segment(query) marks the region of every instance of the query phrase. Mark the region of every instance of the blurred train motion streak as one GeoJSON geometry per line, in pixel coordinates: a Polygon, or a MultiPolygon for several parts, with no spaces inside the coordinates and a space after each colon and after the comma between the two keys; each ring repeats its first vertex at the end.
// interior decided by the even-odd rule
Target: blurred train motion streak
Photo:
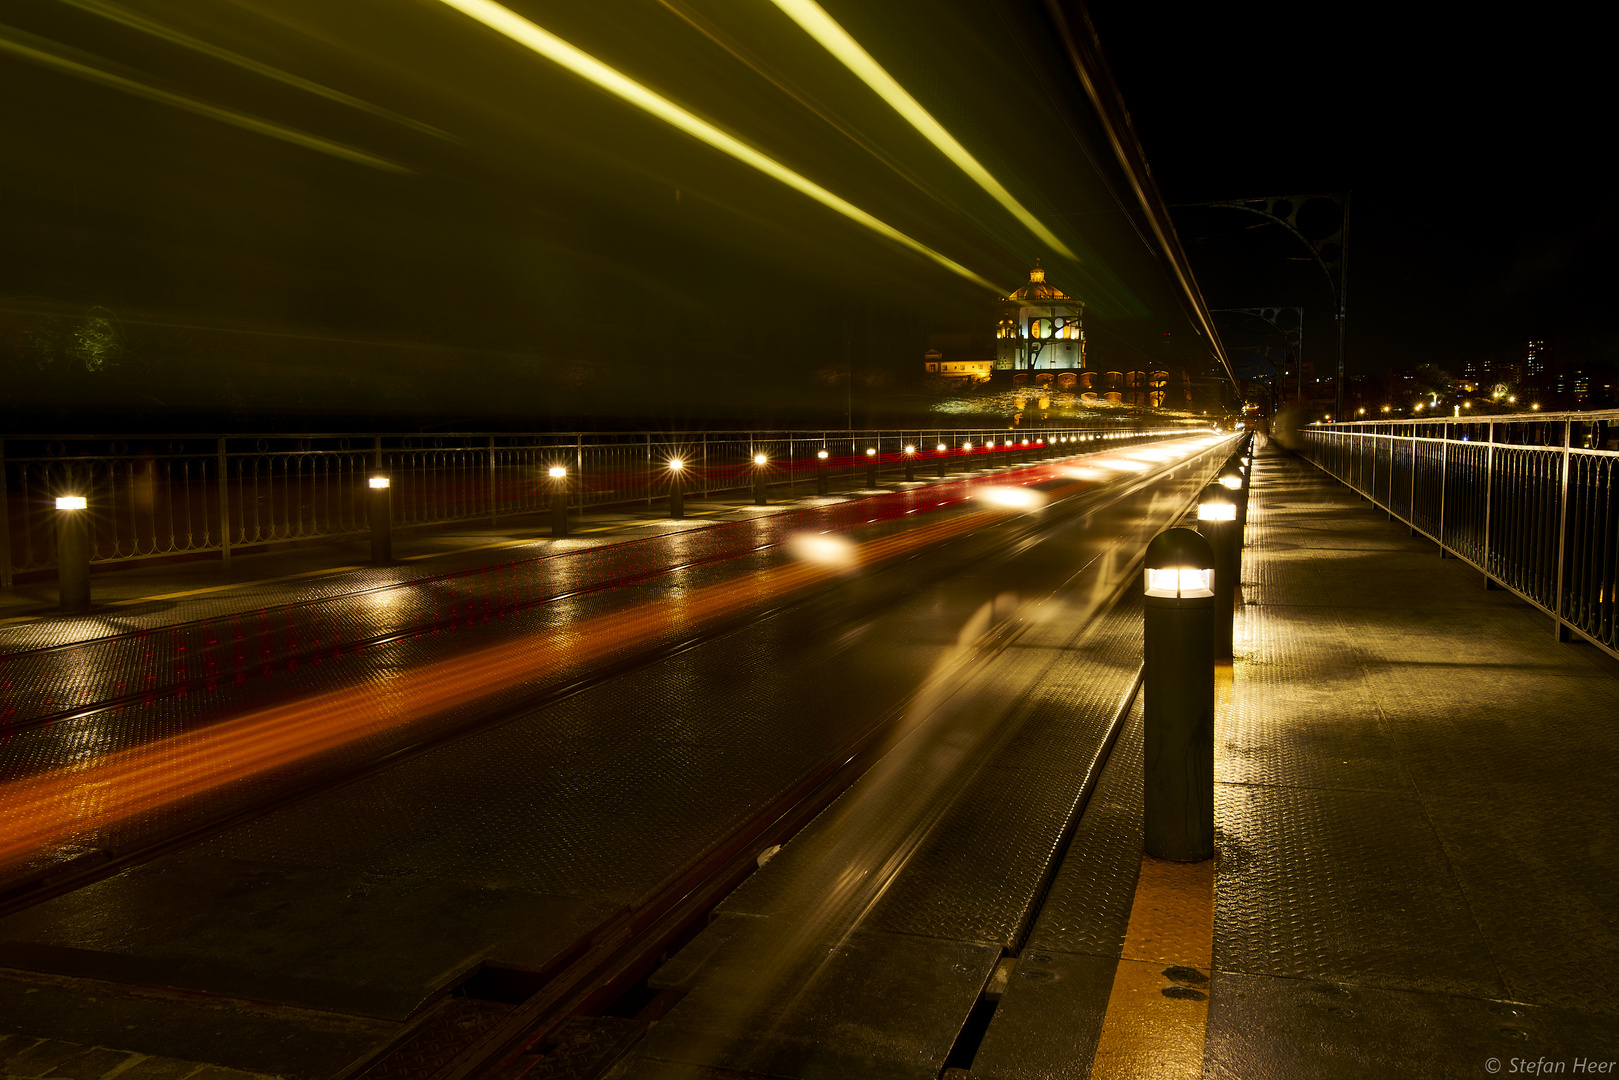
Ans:
{"type": "MultiPolygon", "coordinates": [[[[411,727],[504,691],[541,692],[577,679],[581,669],[634,655],[662,639],[686,636],[729,623],[858,569],[877,566],[1091,488],[1088,476],[1043,492],[1007,484],[1004,474],[995,486],[960,485],[954,502],[976,492],[983,507],[861,543],[828,534],[803,533],[781,537],[795,559],[723,581],[460,653],[446,659],[370,678],[367,682],[249,711],[194,730],[102,754],[80,753],[71,763],[0,785],[0,869],[32,861],[54,847],[215,790],[271,776],[358,741],[411,727]]],[[[1062,466],[1027,469],[1027,483],[1073,474],[1062,466]]],[[[1208,439],[1181,441],[1186,455],[1204,448],[1208,439]]],[[[862,499],[849,505],[870,516],[876,509],[862,499]]],[[[890,499],[895,516],[904,501],[890,499]]]]}

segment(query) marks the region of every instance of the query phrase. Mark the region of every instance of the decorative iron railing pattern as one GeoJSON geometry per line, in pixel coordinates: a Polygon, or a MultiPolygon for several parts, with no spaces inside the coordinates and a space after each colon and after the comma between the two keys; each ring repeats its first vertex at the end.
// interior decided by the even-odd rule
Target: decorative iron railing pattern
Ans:
{"type": "Polygon", "coordinates": [[[1303,455],[1329,473],[1501,585],[1552,615],[1560,638],[1574,631],[1619,657],[1615,591],[1619,583],[1619,412],[1541,416],[1310,425],[1302,430],[1303,455]]]}
{"type": "Polygon", "coordinates": [[[368,529],[364,496],[368,477],[380,468],[390,476],[393,524],[399,527],[498,519],[549,511],[552,491],[549,469],[564,467],[570,507],[649,504],[668,495],[674,458],[682,461],[681,482],[688,497],[698,498],[749,487],[762,467],[773,496],[811,494],[822,471],[834,487],[847,487],[873,466],[890,479],[911,459],[924,479],[943,460],[954,469],[966,458],[978,467],[1014,462],[1046,440],[1073,440],[1075,453],[1089,440],[1117,445],[1187,432],[1184,426],[1146,430],[1127,422],[1099,420],[1090,424],[1039,430],[703,431],[644,433],[368,434],[0,437],[0,586],[10,587],[16,574],[54,568],[54,499],[61,494],[85,495],[89,503],[92,562],[98,564],[214,552],[228,561],[232,551],[294,541],[355,535],[368,529]]]}

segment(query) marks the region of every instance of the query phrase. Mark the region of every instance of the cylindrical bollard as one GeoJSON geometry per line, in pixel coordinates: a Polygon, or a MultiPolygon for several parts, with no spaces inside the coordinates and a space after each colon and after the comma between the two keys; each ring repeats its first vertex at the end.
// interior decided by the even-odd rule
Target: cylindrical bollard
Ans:
{"type": "Polygon", "coordinates": [[[1247,481],[1246,469],[1240,464],[1240,458],[1233,457],[1222,468],[1217,477],[1217,482],[1229,491],[1237,507],[1238,537],[1237,543],[1240,549],[1242,541],[1241,535],[1246,523],[1247,481]]]}
{"type": "Polygon", "coordinates": [[[1183,862],[1201,861],[1214,855],[1213,770],[1214,706],[1214,666],[1211,652],[1215,597],[1212,588],[1214,558],[1206,539],[1190,529],[1175,528],[1158,535],[1148,547],[1144,575],[1144,837],[1146,854],[1157,858],[1183,862]]]}
{"type": "Polygon", "coordinates": [[[684,462],[679,459],[670,460],[669,516],[674,519],[684,519],[683,473],[684,462]]]}
{"type": "Polygon", "coordinates": [[[937,478],[943,480],[946,475],[946,457],[948,448],[946,444],[941,442],[936,446],[937,460],[937,478]]]}
{"type": "Polygon", "coordinates": [[[55,499],[55,521],[60,609],[69,612],[84,612],[90,608],[90,547],[87,497],[81,496],[60,496],[55,499]]]}
{"type": "Polygon", "coordinates": [[[913,445],[908,445],[904,448],[905,480],[912,483],[915,479],[915,469],[916,447],[913,445]]]}
{"type": "Polygon", "coordinates": [[[869,447],[866,451],[866,488],[877,488],[877,473],[876,450],[869,447]]]}
{"type": "Polygon", "coordinates": [[[754,469],[752,485],[754,505],[763,506],[767,504],[767,483],[766,468],[768,464],[768,459],[766,455],[760,453],[753,456],[754,469]]]}
{"type": "Polygon", "coordinates": [[[568,531],[568,497],[566,468],[554,466],[547,471],[552,483],[551,508],[551,534],[553,538],[567,537],[568,531]]]}
{"type": "Polygon", "coordinates": [[[828,450],[822,449],[817,452],[817,457],[819,464],[816,475],[817,479],[817,494],[821,496],[827,495],[829,491],[828,471],[826,464],[829,454],[828,450]]]}
{"type": "Polygon", "coordinates": [[[1198,527],[1213,552],[1215,574],[1213,587],[1214,603],[1212,654],[1215,658],[1226,659],[1232,657],[1235,600],[1240,571],[1241,550],[1235,493],[1219,484],[1210,484],[1201,494],[1198,509],[1198,527]]]}
{"type": "Polygon", "coordinates": [[[371,546],[371,562],[377,564],[384,564],[392,561],[391,539],[391,482],[389,476],[381,473],[373,473],[368,480],[367,507],[371,546]]]}

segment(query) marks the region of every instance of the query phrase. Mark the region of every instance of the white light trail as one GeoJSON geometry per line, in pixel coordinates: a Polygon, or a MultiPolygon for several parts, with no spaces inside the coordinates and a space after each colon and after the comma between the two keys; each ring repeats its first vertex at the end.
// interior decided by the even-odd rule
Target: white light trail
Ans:
{"type": "Polygon", "coordinates": [[[1076,259],[1074,252],[1026,208],[853,38],[813,0],[772,0],[776,5],[874,91],[921,134],[1040,239],[1066,258],[1076,259]]]}
{"type": "Polygon", "coordinates": [[[838,196],[731,135],[724,132],[611,67],[492,0],[440,0],[446,4],[633,105],[873,231],[912,250],[964,278],[1005,296],[1008,292],[951,259],[838,196]]]}

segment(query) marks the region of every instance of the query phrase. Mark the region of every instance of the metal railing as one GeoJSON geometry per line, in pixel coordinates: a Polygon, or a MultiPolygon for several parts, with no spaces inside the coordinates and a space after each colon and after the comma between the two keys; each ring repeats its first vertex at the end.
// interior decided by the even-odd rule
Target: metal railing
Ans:
{"type": "Polygon", "coordinates": [[[1575,632],[1619,657],[1619,627],[1616,623],[1615,587],[1619,582],[1619,412],[1313,425],[1303,428],[1303,456],[1481,572],[1489,584],[1503,586],[1552,616],[1561,640],[1575,632]]]}
{"type": "Polygon", "coordinates": [[[16,574],[50,570],[55,566],[54,499],[63,494],[88,498],[92,564],[215,553],[228,562],[233,551],[281,543],[358,535],[368,529],[364,491],[374,469],[391,476],[393,524],[397,527],[484,521],[548,512],[553,489],[548,470],[564,467],[570,508],[651,503],[667,495],[673,476],[669,461],[682,460],[681,482],[689,499],[749,488],[762,468],[773,497],[813,494],[822,471],[833,487],[847,488],[872,465],[891,478],[912,458],[919,477],[929,477],[943,458],[951,471],[1012,463],[1045,439],[1115,445],[1185,433],[1188,427],[1137,428],[1134,421],[1097,420],[1087,424],[1014,432],[998,429],[827,431],[695,431],[644,433],[560,433],[225,435],[0,437],[0,587],[11,587],[16,574]]]}

